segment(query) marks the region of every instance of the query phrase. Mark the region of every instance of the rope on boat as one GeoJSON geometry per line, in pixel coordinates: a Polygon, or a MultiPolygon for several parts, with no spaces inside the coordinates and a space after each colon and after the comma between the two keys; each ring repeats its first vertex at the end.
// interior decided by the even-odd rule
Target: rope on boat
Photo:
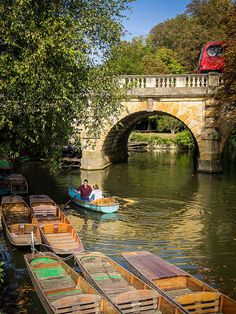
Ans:
{"type": "MultiPolygon", "coordinates": [[[[69,260],[74,257],[74,254],[72,254],[66,257],[60,257],[61,259],[65,261],[69,260]]],[[[41,245],[47,247],[51,249],[53,249],[53,247],[49,245],[41,243],[41,245]]],[[[57,250],[61,250],[61,251],[65,252],[65,250],[57,248],[59,249],[57,250]]]]}

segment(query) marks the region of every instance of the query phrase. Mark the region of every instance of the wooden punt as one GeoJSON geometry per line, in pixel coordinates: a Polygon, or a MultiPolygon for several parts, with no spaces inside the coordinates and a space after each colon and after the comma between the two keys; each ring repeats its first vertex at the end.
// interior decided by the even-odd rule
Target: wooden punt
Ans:
{"type": "Polygon", "coordinates": [[[102,213],[113,213],[118,211],[119,207],[119,203],[112,197],[103,197],[105,198],[95,200],[91,202],[82,200],[81,201],[80,196],[76,191],[75,187],[70,187],[68,193],[72,202],[76,205],[90,210],[102,213]]]}
{"type": "Polygon", "coordinates": [[[72,226],[60,208],[52,199],[45,195],[33,195],[29,197],[30,201],[30,206],[36,221],[40,228],[43,243],[47,245],[50,250],[57,254],[65,255],[82,252],[84,251],[83,245],[77,233],[72,226]]]}
{"type": "Polygon", "coordinates": [[[186,311],[188,313],[201,314],[199,313],[217,314],[215,313],[224,314],[236,314],[236,302],[200,280],[192,276],[188,273],[169,263],[157,256],[147,251],[142,251],[140,252],[124,252],[122,255],[128,263],[135,274],[144,281],[154,288],[160,293],[168,298],[174,300],[175,304],[180,304],[186,311]]]}
{"type": "Polygon", "coordinates": [[[50,252],[44,252],[43,254],[35,253],[24,255],[25,262],[34,287],[37,294],[47,313],[52,314],[52,313],[65,314],[69,313],[88,314],[95,314],[99,313],[108,314],[115,314],[119,312],[114,306],[105,299],[76,272],[58,257],[54,254],[50,252]]]}
{"type": "Polygon", "coordinates": [[[85,278],[103,295],[119,309],[121,313],[127,314],[132,313],[178,314],[185,313],[181,308],[175,305],[162,296],[145,283],[129,272],[121,266],[100,252],[91,252],[93,253],[79,254],[75,254],[75,261],[79,266],[85,278]]]}
{"type": "Polygon", "coordinates": [[[27,181],[23,175],[19,174],[10,174],[7,178],[10,194],[14,196],[14,195],[18,195],[25,196],[28,194],[28,185],[27,181]]]}
{"type": "Polygon", "coordinates": [[[34,242],[36,246],[37,245],[41,244],[41,237],[39,229],[35,220],[32,215],[30,209],[23,199],[19,196],[4,196],[1,203],[2,213],[2,224],[5,231],[7,237],[10,242],[11,243],[16,246],[30,246],[32,241],[31,231],[33,231],[34,242]]]}

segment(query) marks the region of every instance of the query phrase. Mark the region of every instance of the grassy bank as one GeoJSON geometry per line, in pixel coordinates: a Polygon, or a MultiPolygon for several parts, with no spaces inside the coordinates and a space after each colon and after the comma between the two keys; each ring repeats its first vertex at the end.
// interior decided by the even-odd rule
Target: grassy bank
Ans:
{"type": "Polygon", "coordinates": [[[191,135],[188,131],[184,131],[176,134],[164,133],[148,133],[132,132],[130,136],[129,140],[135,142],[143,142],[148,143],[152,145],[176,145],[181,149],[191,149],[194,147],[194,143],[193,139],[191,135]]]}

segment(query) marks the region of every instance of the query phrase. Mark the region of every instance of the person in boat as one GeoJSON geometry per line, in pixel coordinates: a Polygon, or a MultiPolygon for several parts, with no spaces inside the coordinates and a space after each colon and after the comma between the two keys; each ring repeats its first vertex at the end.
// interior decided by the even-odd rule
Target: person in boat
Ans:
{"type": "Polygon", "coordinates": [[[102,192],[99,188],[97,184],[96,183],[93,187],[93,191],[91,193],[89,197],[89,200],[92,201],[103,198],[102,192]]]}
{"type": "Polygon", "coordinates": [[[76,188],[76,192],[80,194],[80,199],[85,201],[89,201],[89,197],[92,191],[92,187],[88,184],[88,180],[86,179],[84,179],[83,184],[76,188]]]}

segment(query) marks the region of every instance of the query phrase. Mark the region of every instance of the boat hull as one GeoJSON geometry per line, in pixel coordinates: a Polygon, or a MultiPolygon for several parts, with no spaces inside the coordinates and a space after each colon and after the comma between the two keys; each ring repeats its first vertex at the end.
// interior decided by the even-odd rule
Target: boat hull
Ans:
{"type": "Polygon", "coordinates": [[[101,205],[95,205],[89,202],[86,202],[80,199],[78,194],[76,192],[74,187],[71,187],[68,192],[69,195],[72,202],[76,205],[80,207],[87,208],[85,209],[91,210],[96,212],[105,213],[112,213],[117,212],[119,208],[119,204],[117,203],[116,203],[113,205],[109,205],[105,206],[101,205]]]}
{"type": "Polygon", "coordinates": [[[111,304],[107,302],[99,293],[76,272],[58,257],[54,254],[49,252],[44,252],[43,254],[35,253],[24,255],[26,266],[37,295],[48,314],[61,313],[92,313],[115,314],[121,313],[111,304]]]}
{"type": "Polygon", "coordinates": [[[83,245],[80,238],[61,209],[51,198],[46,195],[30,195],[30,206],[36,223],[40,229],[43,245],[44,245],[53,252],[60,255],[68,255],[84,251],[83,245]]]}
{"type": "Polygon", "coordinates": [[[75,256],[75,260],[84,276],[89,283],[97,289],[100,293],[123,313],[135,313],[172,314],[187,314],[181,307],[175,304],[162,296],[153,289],[147,284],[111,259],[99,252],[89,252],[91,253],[77,254],[75,256]]]}
{"type": "Polygon", "coordinates": [[[33,233],[33,239],[35,245],[41,245],[41,238],[40,231],[31,214],[30,209],[23,199],[19,196],[11,197],[13,196],[4,196],[1,203],[2,211],[2,225],[6,235],[10,243],[15,246],[20,247],[24,247],[31,246],[32,242],[32,231],[33,233]]]}
{"type": "Polygon", "coordinates": [[[124,252],[122,255],[127,262],[134,274],[153,288],[157,290],[160,294],[179,305],[183,306],[186,313],[192,313],[195,309],[194,313],[217,313],[232,314],[236,313],[236,302],[188,273],[177,267],[167,262],[161,258],[147,251],[142,251],[140,252],[124,252]],[[210,298],[213,305],[213,300],[219,309],[212,312],[209,304],[206,305],[210,298]],[[210,308],[205,308],[207,306],[210,308]],[[188,304],[188,306],[184,305],[188,304]]]}

